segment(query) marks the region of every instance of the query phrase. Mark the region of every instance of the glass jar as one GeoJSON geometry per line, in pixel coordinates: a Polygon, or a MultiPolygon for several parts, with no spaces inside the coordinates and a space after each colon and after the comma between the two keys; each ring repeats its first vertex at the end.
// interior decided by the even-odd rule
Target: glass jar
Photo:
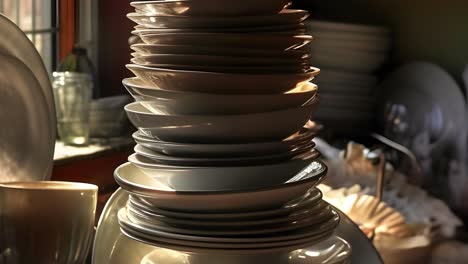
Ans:
{"type": "Polygon", "coordinates": [[[93,84],[92,77],[90,74],[71,72],[53,72],[53,89],[57,116],[58,132],[60,139],[67,145],[87,145],[89,141],[89,110],[92,97],[93,84]]]}

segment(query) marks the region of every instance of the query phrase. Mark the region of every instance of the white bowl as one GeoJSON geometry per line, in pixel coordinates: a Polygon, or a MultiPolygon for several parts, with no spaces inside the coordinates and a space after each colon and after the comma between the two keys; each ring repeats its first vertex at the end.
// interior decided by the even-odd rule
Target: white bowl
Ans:
{"type": "Polygon", "coordinates": [[[133,32],[140,36],[143,41],[147,44],[172,45],[186,45],[189,43],[196,49],[197,47],[209,49],[217,49],[221,47],[232,49],[248,49],[256,52],[264,50],[269,51],[273,50],[282,51],[292,49],[297,49],[303,47],[312,41],[312,36],[308,35],[299,35],[293,34],[289,35],[285,34],[261,34],[239,33],[198,33],[194,32],[174,33],[164,33],[156,31],[142,31],[133,32]]]}
{"type": "Polygon", "coordinates": [[[148,28],[178,28],[182,29],[187,28],[222,28],[251,27],[272,26],[298,24],[305,20],[310,14],[304,10],[286,9],[277,14],[269,15],[241,16],[182,16],[178,15],[174,16],[154,15],[148,13],[144,14],[138,13],[131,13],[127,14],[128,18],[138,24],[143,25],[148,28]]]}
{"type": "Polygon", "coordinates": [[[131,60],[132,63],[143,65],[164,64],[187,65],[210,66],[274,66],[297,65],[308,64],[308,59],[306,58],[282,57],[284,58],[267,57],[235,56],[204,55],[184,54],[155,54],[147,55],[136,53],[132,53],[133,58],[131,60]]]}
{"type": "Polygon", "coordinates": [[[148,67],[131,64],[127,64],[127,68],[148,85],[152,85],[161,89],[166,90],[192,92],[198,92],[224,94],[251,94],[282,93],[303,85],[314,78],[321,70],[312,67],[305,73],[277,73],[273,74],[265,73],[259,74],[223,73],[204,71],[173,70],[169,69],[148,67]]]}
{"type": "Polygon", "coordinates": [[[138,144],[134,149],[137,154],[150,160],[159,165],[178,166],[186,167],[191,166],[218,166],[222,167],[227,166],[248,166],[269,164],[287,161],[294,158],[295,156],[310,152],[315,145],[313,142],[304,142],[303,144],[292,150],[287,152],[278,154],[247,157],[234,157],[230,158],[226,157],[216,158],[206,158],[184,157],[175,157],[163,154],[144,147],[144,146],[138,144]]]}
{"type": "Polygon", "coordinates": [[[121,184],[129,187],[125,189],[137,188],[142,193],[151,194],[155,187],[169,191],[211,191],[244,190],[254,188],[261,188],[284,183],[308,167],[308,165],[318,157],[317,151],[311,151],[299,157],[278,163],[259,165],[237,166],[214,166],[210,167],[184,166],[174,166],[162,164],[135,154],[129,155],[129,160],[132,164],[123,168],[119,174],[116,173],[116,180],[121,184]],[[147,188],[141,187],[147,185],[147,188]]]}
{"type": "MultiPolygon", "coordinates": [[[[123,188],[132,193],[137,195],[147,203],[162,209],[175,211],[194,212],[242,212],[260,210],[265,209],[278,208],[303,195],[311,188],[320,182],[326,173],[326,166],[320,162],[314,161],[301,173],[302,178],[294,182],[278,184],[271,184],[267,187],[246,190],[216,191],[176,191],[163,182],[145,174],[135,166],[129,163],[124,164],[117,168],[114,174],[115,178],[123,188]]],[[[218,178],[214,177],[209,178],[217,181],[209,183],[208,177],[204,177],[203,183],[207,185],[211,185],[211,190],[222,189],[216,184],[225,185],[227,180],[231,181],[231,177],[222,177],[218,174],[218,178]]],[[[269,185],[264,183],[265,179],[270,180],[270,175],[264,174],[263,186],[269,185]]],[[[246,181],[245,175],[238,175],[237,180],[246,181]]],[[[247,166],[243,171],[247,172],[251,170],[247,166]]],[[[199,185],[199,182],[192,181],[193,185],[199,185]]],[[[225,167],[218,171],[222,171],[224,176],[225,167]]],[[[185,177],[186,181],[194,179],[185,177]]],[[[188,184],[178,181],[179,184],[188,184]]],[[[196,188],[200,190],[204,189],[196,188]]]]}
{"type": "Polygon", "coordinates": [[[165,90],[160,89],[147,85],[138,78],[128,78],[121,81],[130,94],[138,101],[152,101],[171,109],[171,111],[182,115],[213,114],[225,115],[230,114],[242,114],[273,111],[301,106],[305,104],[315,96],[317,92],[317,85],[310,83],[306,83],[302,86],[286,92],[278,94],[247,95],[239,94],[226,95],[220,94],[198,93],[184,92],[165,90]]]}
{"type": "Polygon", "coordinates": [[[277,111],[269,112],[238,115],[214,115],[210,116],[202,115],[169,115],[163,112],[155,113],[157,109],[144,107],[146,100],[125,105],[125,110],[130,120],[139,130],[145,136],[166,141],[189,143],[246,143],[268,141],[281,140],[298,131],[303,127],[310,117],[314,107],[313,102],[304,106],[277,111]]]}
{"type": "Polygon", "coordinates": [[[175,15],[198,16],[228,16],[251,15],[266,15],[277,14],[287,6],[289,5],[289,0],[258,0],[250,2],[244,2],[240,4],[231,0],[201,0],[196,1],[184,0],[166,0],[162,1],[141,1],[131,2],[130,5],[134,7],[137,12],[159,15],[175,15]]]}
{"type": "MultiPolygon", "coordinates": [[[[152,44],[139,43],[131,45],[131,49],[135,51],[137,56],[140,55],[165,54],[204,55],[211,55],[222,56],[258,58],[279,58],[296,59],[296,60],[308,58],[309,56],[308,51],[294,49],[284,50],[269,50],[246,48],[237,48],[213,46],[214,47],[206,46],[182,45],[152,44]]],[[[286,38],[290,38],[288,35],[286,38]]],[[[302,38],[298,36],[299,39],[302,38]]]]}

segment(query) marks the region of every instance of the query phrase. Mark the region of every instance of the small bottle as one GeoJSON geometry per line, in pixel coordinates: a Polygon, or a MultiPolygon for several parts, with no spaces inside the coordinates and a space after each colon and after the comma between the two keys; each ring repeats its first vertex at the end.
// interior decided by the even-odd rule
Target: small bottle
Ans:
{"type": "Polygon", "coordinates": [[[57,72],[72,72],[86,74],[90,75],[92,77],[93,85],[93,98],[97,98],[99,95],[99,91],[98,89],[95,68],[91,61],[88,57],[86,49],[78,45],[75,45],[70,54],[62,61],[57,70],[57,72]]]}

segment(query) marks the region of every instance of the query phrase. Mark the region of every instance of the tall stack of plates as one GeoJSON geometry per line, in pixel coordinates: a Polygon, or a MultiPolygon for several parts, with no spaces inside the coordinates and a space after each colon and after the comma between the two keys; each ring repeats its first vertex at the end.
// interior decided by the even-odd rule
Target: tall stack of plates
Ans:
{"type": "Polygon", "coordinates": [[[315,119],[321,122],[326,126],[333,128],[339,132],[345,132],[363,130],[367,129],[372,122],[375,103],[374,92],[377,82],[375,73],[386,61],[390,46],[390,38],[388,29],[380,27],[320,21],[307,21],[307,27],[314,36],[314,45],[310,45],[311,61],[322,69],[322,74],[315,81],[321,88],[321,103],[316,113],[315,119]]]}
{"type": "Polygon", "coordinates": [[[312,263],[345,263],[350,252],[349,246],[333,234],[339,222],[339,216],[321,197],[321,192],[314,188],[325,176],[327,167],[317,159],[319,155],[312,140],[316,129],[308,123],[317,101],[317,86],[309,82],[319,73],[318,69],[310,66],[309,52],[300,49],[311,41],[311,35],[305,35],[303,22],[308,16],[307,11],[285,9],[287,1],[277,0],[241,2],[228,0],[198,1],[187,0],[131,2],[136,11],[127,16],[137,24],[133,33],[144,42],[130,46],[134,51],[132,61],[127,67],[136,76],[123,80],[124,85],[136,101],[125,106],[128,117],[138,130],[133,136],[137,144],[128,162],[115,170],[115,179],[126,193],[127,205],[115,208],[120,232],[132,241],[155,249],[164,248],[190,254],[192,263],[287,263],[292,251],[308,247],[330,251],[332,262],[322,253],[311,259],[312,263]]]}

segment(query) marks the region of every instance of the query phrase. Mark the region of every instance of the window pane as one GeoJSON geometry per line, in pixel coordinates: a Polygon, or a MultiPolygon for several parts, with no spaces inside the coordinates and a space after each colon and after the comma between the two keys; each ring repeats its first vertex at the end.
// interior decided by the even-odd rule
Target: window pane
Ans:
{"type": "Polygon", "coordinates": [[[35,19],[36,29],[48,29],[53,27],[52,24],[52,2],[50,1],[56,1],[54,0],[35,0],[35,19]]]}
{"type": "Polygon", "coordinates": [[[6,16],[16,23],[18,23],[18,16],[17,12],[19,3],[19,1],[15,0],[4,0],[3,7],[4,10],[3,11],[4,15],[6,16]]]}
{"type": "Polygon", "coordinates": [[[53,58],[52,49],[52,33],[40,33],[42,34],[37,34],[35,35],[36,43],[36,47],[41,55],[44,61],[46,67],[49,74],[52,73],[52,62],[53,58]]]}

